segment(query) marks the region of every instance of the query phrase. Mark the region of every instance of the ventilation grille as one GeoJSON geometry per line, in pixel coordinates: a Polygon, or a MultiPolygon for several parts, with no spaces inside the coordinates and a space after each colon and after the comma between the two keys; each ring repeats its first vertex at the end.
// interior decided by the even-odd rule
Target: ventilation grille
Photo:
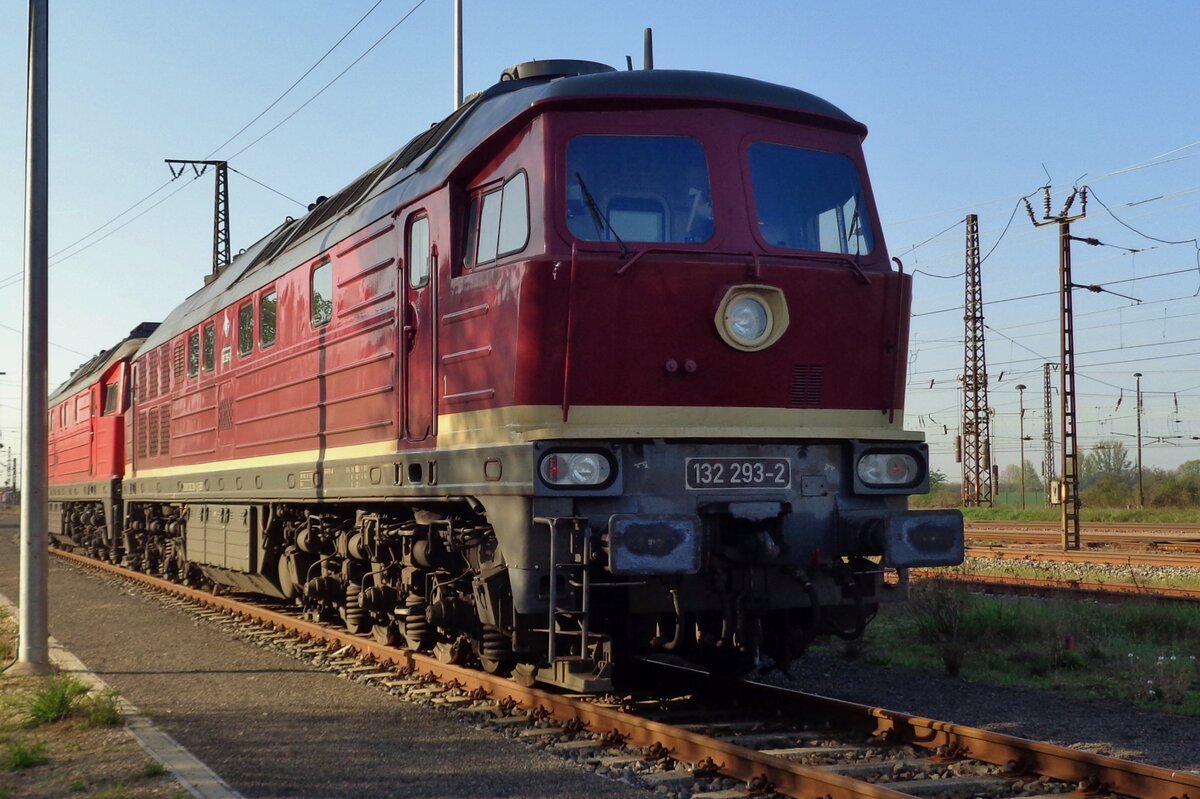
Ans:
{"type": "Polygon", "coordinates": [[[170,404],[168,403],[160,407],[160,412],[158,429],[159,443],[159,455],[168,455],[170,452],[170,404]]]}
{"type": "Polygon", "coordinates": [[[185,346],[182,341],[175,344],[174,349],[174,375],[177,380],[183,377],[185,366],[185,346]]]}
{"type": "Polygon", "coordinates": [[[818,406],[822,403],[824,367],[820,365],[797,365],[793,367],[789,393],[788,407],[813,407],[818,406]]]}
{"type": "Polygon", "coordinates": [[[158,379],[159,381],[159,391],[160,395],[165,396],[170,393],[170,373],[171,365],[169,345],[165,345],[159,348],[159,358],[160,358],[158,379]]]}
{"type": "Polygon", "coordinates": [[[157,457],[159,449],[158,424],[160,407],[149,408],[146,426],[148,437],[148,450],[147,455],[150,457],[157,457]]]}
{"type": "Polygon", "coordinates": [[[143,401],[155,399],[158,395],[158,373],[159,351],[156,349],[151,351],[145,361],[142,372],[144,391],[140,396],[143,401]]]}
{"type": "Polygon", "coordinates": [[[233,426],[233,399],[221,399],[218,404],[218,430],[223,431],[231,430],[233,426]]]}
{"type": "Polygon", "coordinates": [[[147,455],[147,436],[148,412],[144,411],[137,415],[136,426],[136,450],[139,458],[145,458],[147,455]]]}

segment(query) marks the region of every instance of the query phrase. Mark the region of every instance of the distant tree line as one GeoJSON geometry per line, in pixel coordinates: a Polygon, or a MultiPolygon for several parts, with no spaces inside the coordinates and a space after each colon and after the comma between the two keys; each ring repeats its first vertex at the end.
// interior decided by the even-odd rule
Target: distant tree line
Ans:
{"type": "MultiPolygon", "coordinates": [[[[1125,444],[1117,440],[1101,440],[1080,457],[1080,498],[1085,506],[1109,508],[1134,507],[1137,503],[1137,468],[1125,444]]],[[[1200,460],[1188,460],[1175,469],[1143,468],[1144,506],[1149,507],[1179,508],[1184,507],[1200,507],[1200,460]]],[[[931,496],[921,504],[956,505],[961,495],[961,483],[957,480],[951,481],[943,471],[934,469],[931,473],[931,496]]],[[[997,492],[1014,495],[1020,494],[1021,474],[1018,464],[1008,464],[1001,469],[999,486],[994,487],[997,492]]],[[[1044,483],[1039,468],[1027,459],[1025,465],[1025,490],[1027,494],[1044,492],[1044,483]]]]}

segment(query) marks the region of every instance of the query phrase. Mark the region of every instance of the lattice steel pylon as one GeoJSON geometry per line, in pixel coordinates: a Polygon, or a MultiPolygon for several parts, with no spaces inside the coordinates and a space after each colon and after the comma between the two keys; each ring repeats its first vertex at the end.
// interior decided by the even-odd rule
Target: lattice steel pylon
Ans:
{"type": "Polygon", "coordinates": [[[1052,483],[1057,482],[1055,455],[1053,435],[1053,409],[1051,375],[1051,370],[1054,365],[1050,363],[1044,363],[1044,425],[1043,438],[1044,450],[1042,466],[1042,472],[1046,503],[1048,507],[1052,505],[1054,500],[1052,483]]]}
{"type": "Polygon", "coordinates": [[[228,178],[228,166],[226,161],[165,159],[175,179],[182,175],[186,166],[192,166],[196,179],[204,174],[208,166],[215,166],[214,216],[213,227],[213,257],[212,276],[218,274],[220,270],[231,262],[230,218],[229,213],[228,178]]]}
{"type": "Polygon", "coordinates": [[[992,471],[990,463],[990,415],[988,401],[988,381],[986,367],[983,307],[979,250],[978,216],[970,213],[966,218],[966,254],[964,320],[965,325],[964,346],[962,441],[962,501],[964,506],[992,506],[992,471]]]}
{"type": "Polygon", "coordinates": [[[1074,360],[1075,354],[1074,341],[1073,290],[1076,286],[1071,279],[1071,244],[1070,223],[1086,217],[1087,186],[1074,189],[1057,215],[1051,215],[1050,188],[1045,189],[1043,221],[1037,220],[1028,199],[1023,200],[1029,216],[1035,227],[1057,224],[1059,229],[1060,358],[1060,407],[1063,471],[1060,491],[1063,550],[1080,549],[1080,527],[1079,466],[1077,444],[1077,420],[1074,360]],[[1071,215],[1070,210],[1077,196],[1082,200],[1079,214],[1071,215]]]}

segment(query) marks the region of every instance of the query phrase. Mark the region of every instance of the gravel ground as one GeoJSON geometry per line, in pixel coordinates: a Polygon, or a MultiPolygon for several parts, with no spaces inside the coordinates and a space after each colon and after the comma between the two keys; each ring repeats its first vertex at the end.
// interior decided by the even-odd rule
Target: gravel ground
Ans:
{"type": "MultiPolygon", "coordinates": [[[[317,670],[296,659],[233,638],[208,622],[52,560],[50,575],[50,634],[248,799],[295,797],[349,798],[478,796],[501,797],[646,797],[646,790],[597,776],[536,748],[472,727],[440,711],[399,701],[376,689],[317,670]]],[[[18,553],[15,516],[0,516],[0,592],[14,601],[18,596],[18,553]]]]}
{"type": "MultiPolygon", "coordinates": [[[[1200,569],[1177,566],[1133,566],[1126,564],[1077,563],[1039,560],[1016,560],[989,558],[966,558],[962,568],[966,573],[1011,574],[1027,574],[1032,569],[1048,579],[1069,580],[1086,580],[1110,583],[1144,583],[1189,586],[1200,584],[1200,569]]],[[[1101,550],[1106,555],[1112,550],[1101,550]]]]}

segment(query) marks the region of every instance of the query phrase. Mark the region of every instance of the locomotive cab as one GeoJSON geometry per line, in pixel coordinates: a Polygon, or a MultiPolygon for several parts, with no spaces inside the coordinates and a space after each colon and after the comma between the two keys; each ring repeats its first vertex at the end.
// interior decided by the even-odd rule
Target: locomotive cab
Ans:
{"type": "MultiPolygon", "coordinates": [[[[666,651],[701,662],[743,669],[752,663],[785,664],[819,634],[857,635],[881,603],[906,596],[906,568],[962,562],[962,521],[957,511],[909,512],[905,497],[928,490],[928,453],[918,434],[903,431],[903,388],[910,281],[889,263],[860,149],[866,129],[826,103],[802,92],[704,73],[656,71],[588,76],[586,94],[612,93],[586,104],[565,77],[536,108],[540,112],[467,186],[468,195],[531,175],[531,217],[544,216],[544,237],[484,249],[478,230],[506,227],[513,208],[506,190],[489,223],[486,203],[473,200],[466,214],[462,273],[450,291],[462,308],[514,304],[515,361],[443,365],[443,379],[463,396],[511,384],[512,403],[495,402],[487,426],[528,443],[533,500],[481,496],[503,553],[515,615],[537,620],[516,626],[574,632],[564,638],[585,672],[609,639],[630,654],[666,651]]],[[[463,352],[483,350],[507,319],[490,309],[488,322],[445,331],[463,352]]],[[[591,683],[572,678],[550,633],[544,680],[578,687],[591,683]]],[[[466,411],[443,416],[446,440],[485,418],[466,411]]]]}

